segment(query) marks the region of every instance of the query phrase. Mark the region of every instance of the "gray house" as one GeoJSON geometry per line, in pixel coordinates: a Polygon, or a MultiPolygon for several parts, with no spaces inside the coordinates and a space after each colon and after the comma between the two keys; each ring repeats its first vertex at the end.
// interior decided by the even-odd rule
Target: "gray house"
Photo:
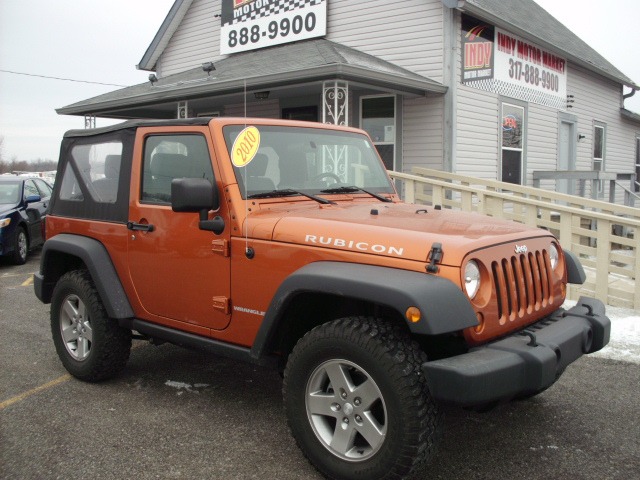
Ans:
{"type": "MultiPolygon", "coordinates": [[[[153,72],[148,83],[136,85],[60,108],[58,113],[111,118],[169,118],[193,116],[251,116],[299,119],[357,126],[369,131],[388,169],[409,172],[415,165],[532,186],[535,172],[571,171],[596,179],[609,174],[626,181],[627,189],[639,191],[636,175],[640,177],[640,115],[624,108],[624,101],[640,87],[531,0],[319,0],[176,0],[137,68],[153,72]]],[[[562,177],[541,185],[573,194],[576,185],[562,177]]],[[[588,194],[595,197],[607,195],[608,182],[596,182],[588,194]]]]}

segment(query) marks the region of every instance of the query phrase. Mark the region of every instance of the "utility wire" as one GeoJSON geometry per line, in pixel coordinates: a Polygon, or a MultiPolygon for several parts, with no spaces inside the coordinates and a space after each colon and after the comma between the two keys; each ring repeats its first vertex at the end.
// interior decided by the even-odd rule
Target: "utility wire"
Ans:
{"type": "Polygon", "coordinates": [[[0,69],[0,72],[8,73],[27,76],[66,81],[81,83],[102,85],[109,86],[123,87],[127,87],[129,85],[124,85],[108,83],[80,80],[65,78],[50,76],[20,72],[12,71],[8,70],[0,69]]]}

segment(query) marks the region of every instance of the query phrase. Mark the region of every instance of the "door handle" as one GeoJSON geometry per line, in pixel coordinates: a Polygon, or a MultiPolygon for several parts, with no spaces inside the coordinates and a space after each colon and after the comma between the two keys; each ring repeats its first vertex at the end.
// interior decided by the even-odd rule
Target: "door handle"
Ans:
{"type": "Polygon", "coordinates": [[[137,223],[130,221],[128,222],[127,223],[127,229],[135,231],[142,231],[151,232],[155,229],[154,225],[150,224],[145,224],[137,223]]]}

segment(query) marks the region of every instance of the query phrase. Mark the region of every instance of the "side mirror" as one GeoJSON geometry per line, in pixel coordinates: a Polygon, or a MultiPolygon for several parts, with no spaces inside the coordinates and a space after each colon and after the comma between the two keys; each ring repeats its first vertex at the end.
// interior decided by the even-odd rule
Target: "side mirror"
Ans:
{"type": "Polygon", "coordinates": [[[40,195],[30,195],[26,197],[25,201],[27,204],[32,203],[40,202],[42,200],[40,195]]]}
{"type": "Polygon", "coordinates": [[[225,225],[224,219],[220,216],[216,216],[213,220],[208,220],[208,211],[219,209],[219,199],[217,190],[207,179],[197,178],[178,178],[171,181],[171,203],[173,212],[195,212],[199,213],[199,228],[202,230],[211,231],[216,234],[220,234],[224,231],[225,225]]]}
{"type": "Polygon", "coordinates": [[[217,189],[213,187],[209,180],[201,178],[178,178],[171,181],[171,198],[172,210],[176,212],[199,212],[202,210],[216,210],[219,206],[219,201],[217,193],[217,189]]]}

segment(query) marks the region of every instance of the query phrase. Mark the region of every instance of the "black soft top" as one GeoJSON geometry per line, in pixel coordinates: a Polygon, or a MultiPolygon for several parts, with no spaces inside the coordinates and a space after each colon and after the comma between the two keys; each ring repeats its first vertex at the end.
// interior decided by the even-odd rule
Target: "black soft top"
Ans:
{"type": "Polygon", "coordinates": [[[138,119],[130,120],[120,123],[104,127],[89,129],[76,129],[67,131],[64,135],[65,138],[72,137],[85,137],[97,135],[128,129],[135,129],[139,127],[162,126],[174,126],[207,125],[212,117],[195,117],[197,118],[160,120],[148,119],[138,119]]]}

